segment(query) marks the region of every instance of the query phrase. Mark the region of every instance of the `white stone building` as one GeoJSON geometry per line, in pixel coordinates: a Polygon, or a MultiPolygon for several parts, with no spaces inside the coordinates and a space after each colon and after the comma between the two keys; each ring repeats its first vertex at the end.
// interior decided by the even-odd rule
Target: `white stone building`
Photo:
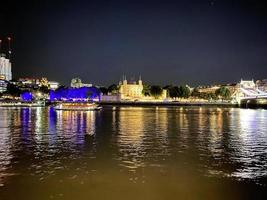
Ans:
{"type": "Polygon", "coordinates": [[[82,80],[79,78],[73,78],[71,81],[71,87],[73,88],[88,87],[92,87],[92,84],[90,84],[82,83],[82,80]]]}
{"type": "Polygon", "coordinates": [[[239,84],[240,87],[248,89],[255,89],[256,85],[253,79],[251,80],[244,80],[242,78],[239,84]]]}
{"type": "Polygon", "coordinates": [[[48,84],[49,89],[56,90],[59,86],[60,84],[58,82],[54,81],[49,81],[48,84]]]}
{"type": "Polygon", "coordinates": [[[124,77],[122,82],[119,83],[119,92],[121,96],[121,99],[133,99],[137,98],[138,99],[143,97],[142,90],[143,92],[143,84],[141,78],[139,78],[138,83],[134,82],[128,83],[125,77],[124,77]]]}

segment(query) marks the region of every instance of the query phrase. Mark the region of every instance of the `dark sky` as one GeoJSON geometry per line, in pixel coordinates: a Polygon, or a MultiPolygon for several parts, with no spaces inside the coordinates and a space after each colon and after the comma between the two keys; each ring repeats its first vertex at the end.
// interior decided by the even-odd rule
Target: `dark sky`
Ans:
{"type": "Polygon", "coordinates": [[[97,0],[91,1],[72,0],[67,1],[57,0],[37,0],[27,1],[1,0],[0,11],[0,39],[11,35],[13,39],[13,77],[42,77],[68,84],[71,78],[76,77],[82,78],[84,82],[90,82],[100,85],[107,85],[118,82],[122,74],[136,78],[141,74],[144,81],[151,84],[188,84],[193,85],[204,84],[237,82],[242,78],[253,79],[260,79],[267,78],[267,2],[256,0],[234,0],[230,1],[216,0],[155,1],[136,0],[106,1],[97,0]]]}

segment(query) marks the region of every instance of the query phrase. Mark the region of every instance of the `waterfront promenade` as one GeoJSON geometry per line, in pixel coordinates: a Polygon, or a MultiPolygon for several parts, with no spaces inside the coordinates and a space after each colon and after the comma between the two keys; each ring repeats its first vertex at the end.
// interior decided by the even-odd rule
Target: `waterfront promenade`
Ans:
{"type": "Polygon", "coordinates": [[[123,101],[99,101],[100,105],[117,105],[140,106],[206,106],[231,107],[238,107],[238,105],[237,103],[225,102],[211,102],[205,101],[207,102],[189,101],[125,101],[121,100],[123,101]]]}

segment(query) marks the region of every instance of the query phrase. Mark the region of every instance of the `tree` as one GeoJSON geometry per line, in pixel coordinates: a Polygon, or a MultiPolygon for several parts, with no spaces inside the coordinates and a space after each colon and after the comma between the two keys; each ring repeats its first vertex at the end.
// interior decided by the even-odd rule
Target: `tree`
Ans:
{"type": "Polygon", "coordinates": [[[179,88],[176,86],[172,87],[174,86],[168,88],[168,93],[171,98],[175,98],[178,97],[178,92],[179,88]]]}
{"type": "Polygon", "coordinates": [[[192,97],[200,97],[200,93],[198,89],[199,88],[194,88],[191,94],[192,97]]]}
{"type": "Polygon", "coordinates": [[[170,88],[174,86],[171,85],[167,85],[162,88],[168,90],[170,88]]]}
{"type": "Polygon", "coordinates": [[[150,94],[157,99],[158,98],[162,95],[163,91],[163,90],[160,86],[154,85],[155,86],[151,86],[150,89],[150,94]]]}
{"type": "Polygon", "coordinates": [[[188,98],[190,95],[190,89],[186,86],[173,86],[170,85],[163,87],[166,88],[168,92],[169,97],[174,98],[180,97],[181,98],[188,98]]]}
{"type": "Polygon", "coordinates": [[[145,96],[150,96],[151,95],[150,92],[150,86],[146,84],[144,84],[143,87],[142,94],[145,96]]]}
{"type": "Polygon", "coordinates": [[[119,90],[118,86],[115,84],[113,84],[108,87],[108,92],[112,94],[117,94],[119,90]]]}
{"type": "Polygon", "coordinates": [[[209,93],[207,93],[207,99],[211,100],[211,99],[215,100],[213,99],[217,99],[217,97],[215,93],[211,92],[209,93]]]}
{"type": "Polygon", "coordinates": [[[178,92],[177,90],[178,93],[178,97],[187,98],[190,96],[190,89],[186,86],[182,86],[178,87],[178,92]]]}
{"type": "Polygon", "coordinates": [[[229,89],[227,87],[223,86],[221,87],[215,91],[215,93],[217,97],[221,97],[223,99],[229,99],[231,97],[231,93],[229,89]]]}
{"type": "Polygon", "coordinates": [[[105,87],[101,87],[99,88],[100,92],[104,95],[107,95],[108,93],[108,89],[105,87]]]}
{"type": "Polygon", "coordinates": [[[173,86],[171,85],[167,85],[162,88],[167,91],[167,96],[170,97],[170,91],[173,86]]]}
{"type": "Polygon", "coordinates": [[[10,95],[18,97],[22,94],[22,90],[17,86],[11,83],[8,83],[7,85],[7,89],[5,93],[10,94],[10,95]]]}
{"type": "Polygon", "coordinates": [[[49,94],[50,91],[48,87],[43,85],[39,88],[39,91],[45,94],[49,94]]]}

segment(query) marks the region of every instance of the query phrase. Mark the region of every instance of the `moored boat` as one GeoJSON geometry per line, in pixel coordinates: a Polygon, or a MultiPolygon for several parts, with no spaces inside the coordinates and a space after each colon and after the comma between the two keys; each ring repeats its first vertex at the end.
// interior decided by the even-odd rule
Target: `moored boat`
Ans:
{"type": "Polygon", "coordinates": [[[99,110],[102,108],[99,105],[93,102],[61,102],[57,104],[54,108],[56,110],[67,110],[72,111],[70,110],[84,111],[99,110]]]}

